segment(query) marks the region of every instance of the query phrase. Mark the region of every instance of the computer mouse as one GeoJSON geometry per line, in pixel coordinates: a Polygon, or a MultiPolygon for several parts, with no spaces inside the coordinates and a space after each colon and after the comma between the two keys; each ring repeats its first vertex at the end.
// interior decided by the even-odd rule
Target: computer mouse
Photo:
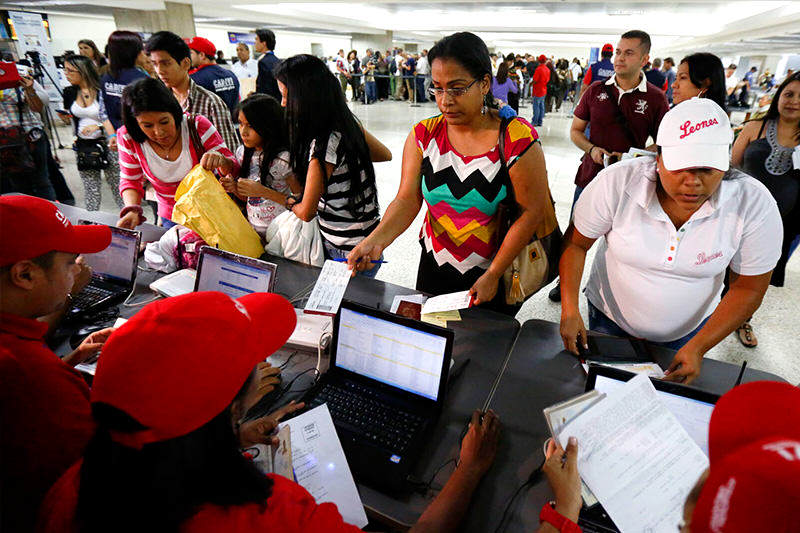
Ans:
{"type": "Polygon", "coordinates": [[[260,398],[258,402],[251,407],[248,411],[245,418],[249,419],[261,417],[272,411],[276,403],[283,393],[283,382],[280,374],[275,376],[278,380],[273,389],[260,398]]]}
{"type": "Polygon", "coordinates": [[[86,337],[95,332],[105,328],[105,325],[98,325],[94,324],[92,325],[84,326],[78,330],[70,336],[70,345],[72,349],[76,349],[86,337]]]}

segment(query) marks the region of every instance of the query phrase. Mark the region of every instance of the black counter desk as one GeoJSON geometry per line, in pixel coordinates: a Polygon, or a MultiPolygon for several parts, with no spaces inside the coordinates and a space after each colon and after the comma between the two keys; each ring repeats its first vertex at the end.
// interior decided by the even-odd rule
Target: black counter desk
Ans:
{"type": "MultiPolygon", "coordinates": [[[[586,376],[576,357],[564,351],[558,324],[540,320],[529,320],[523,324],[520,334],[489,406],[500,415],[502,421],[501,440],[496,460],[473,499],[473,504],[465,522],[465,531],[483,532],[494,531],[499,523],[502,512],[511,496],[543,460],[543,442],[550,436],[542,411],[546,407],[584,392],[586,376]]],[[[510,532],[534,532],[539,525],[538,516],[542,505],[553,498],[547,480],[543,478],[517,498],[511,510],[507,527],[503,531],[510,532]]],[[[728,363],[705,359],[700,377],[692,385],[719,394],[727,392],[735,382],[741,367],[728,363]]],[[[785,381],[775,375],[747,368],[742,382],[762,380],[785,381]]],[[[653,352],[662,368],[667,368],[675,352],[661,347],[653,347],[653,352]]]]}
{"type": "MultiPolygon", "coordinates": [[[[455,333],[453,357],[455,361],[454,368],[469,357],[470,361],[461,374],[449,386],[445,409],[435,429],[429,436],[429,443],[421,460],[413,474],[416,479],[428,481],[445,462],[457,457],[461,435],[474,409],[482,407],[488,399],[493,385],[500,374],[508,352],[519,330],[519,324],[515,319],[489,311],[475,308],[461,311],[462,321],[447,324],[455,333]]],[[[413,524],[435,495],[429,491],[426,495],[415,493],[407,498],[390,497],[367,486],[358,484],[362,500],[369,513],[400,525],[413,524]]],[[[350,281],[345,298],[370,306],[388,310],[395,295],[416,293],[413,289],[358,276],[350,281]]],[[[265,259],[278,264],[275,291],[291,298],[315,282],[321,269],[270,256],[265,259]]],[[[117,223],[116,215],[99,212],[89,212],[80,208],[58,205],[73,223],[83,219],[109,224],[117,223]]],[[[163,274],[140,270],[138,270],[136,292],[130,303],[146,302],[154,297],[148,285],[163,274]]],[[[142,241],[147,242],[158,239],[164,232],[164,228],[146,224],[136,228],[143,232],[142,241]]],[[[439,472],[434,482],[434,487],[440,487],[452,470],[452,466],[447,466],[439,472]]],[[[130,317],[142,307],[120,307],[121,316],[130,317]]]]}

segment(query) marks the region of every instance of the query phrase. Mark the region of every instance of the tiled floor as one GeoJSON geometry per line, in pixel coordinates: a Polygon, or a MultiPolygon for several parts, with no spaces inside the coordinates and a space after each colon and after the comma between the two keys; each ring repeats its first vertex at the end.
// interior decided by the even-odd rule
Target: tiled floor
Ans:
{"type": "MultiPolygon", "coordinates": [[[[785,287],[780,289],[771,287],[752,322],[760,343],[756,349],[745,349],[734,336],[730,336],[709,352],[708,357],[740,364],[744,360],[748,360],[748,366],[778,374],[793,383],[800,383],[800,330],[797,326],[800,313],[800,263],[796,257],[788,264],[785,287]]],[[[399,182],[403,144],[413,124],[438,112],[434,104],[428,103],[413,107],[406,103],[386,101],[367,106],[360,104],[350,104],[367,129],[391,149],[394,156],[392,161],[376,165],[380,203],[384,210],[396,193],[399,182]]],[[[547,114],[543,127],[538,128],[546,157],[550,185],[562,229],[566,228],[574,188],[573,180],[581,152],[569,141],[568,132],[570,120],[567,116],[568,103],[561,113],[547,114]]],[[[415,222],[385,251],[386,262],[378,274],[378,279],[413,288],[415,282],[419,253],[417,238],[422,218],[422,212],[415,222]]],[[[536,318],[558,322],[560,315],[560,306],[548,301],[546,288],[534,296],[524,305],[518,316],[519,321],[536,318]]],[[[77,205],[83,205],[83,188],[75,168],[73,151],[65,149],[59,151],[64,163],[64,172],[77,199],[77,205]]],[[[102,209],[116,213],[116,208],[110,198],[110,191],[104,185],[102,209]]],[[[70,131],[66,128],[58,128],[63,139],[69,139],[70,131]]],[[[523,106],[522,115],[529,119],[531,113],[529,104],[523,106]]],[[[594,255],[590,252],[585,273],[589,271],[588,265],[594,255]]],[[[585,301],[581,310],[586,317],[585,301]]]]}

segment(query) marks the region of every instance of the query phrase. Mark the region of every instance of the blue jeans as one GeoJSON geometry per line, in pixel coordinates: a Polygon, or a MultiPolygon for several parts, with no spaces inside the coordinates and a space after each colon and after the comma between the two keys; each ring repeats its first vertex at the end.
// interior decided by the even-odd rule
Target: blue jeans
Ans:
{"type": "MultiPolygon", "coordinates": [[[[346,259],[349,251],[334,246],[330,243],[323,239],[326,259],[346,259]]],[[[382,265],[381,263],[376,263],[371,270],[359,271],[358,274],[369,278],[374,278],[382,265]]],[[[381,260],[384,258],[381,255],[381,260]]]]}
{"type": "Polygon", "coordinates": [[[366,81],[365,84],[365,103],[369,104],[377,100],[377,86],[375,81],[366,81]]]}
{"type": "Polygon", "coordinates": [[[581,186],[576,185],[573,198],[570,215],[570,221],[572,221],[574,210],[575,205],[577,201],[582,193],[584,189],[584,187],[579,187],[581,186]]]}
{"type": "MultiPolygon", "coordinates": [[[[589,311],[589,329],[596,332],[622,337],[632,337],[629,334],[590,302],[587,300],[589,311]]],[[[664,342],[653,342],[653,344],[675,350],[679,350],[692,339],[707,322],[709,317],[706,317],[697,328],[685,336],[676,340],[664,342]]]]}
{"type": "Polygon", "coordinates": [[[545,114],[545,96],[539,97],[534,96],[532,99],[532,106],[533,110],[532,125],[535,126],[542,126],[542,122],[545,114]]]}

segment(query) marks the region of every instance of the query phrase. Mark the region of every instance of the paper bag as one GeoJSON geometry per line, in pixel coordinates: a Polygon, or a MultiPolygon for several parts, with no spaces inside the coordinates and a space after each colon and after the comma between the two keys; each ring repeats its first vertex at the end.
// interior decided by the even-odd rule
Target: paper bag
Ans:
{"type": "Polygon", "coordinates": [[[255,258],[260,257],[263,253],[260,238],[252,227],[212,173],[204,169],[198,163],[187,175],[178,186],[175,196],[176,201],[172,214],[172,221],[193,230],[210,246],[231,252],[255,258]]]}

